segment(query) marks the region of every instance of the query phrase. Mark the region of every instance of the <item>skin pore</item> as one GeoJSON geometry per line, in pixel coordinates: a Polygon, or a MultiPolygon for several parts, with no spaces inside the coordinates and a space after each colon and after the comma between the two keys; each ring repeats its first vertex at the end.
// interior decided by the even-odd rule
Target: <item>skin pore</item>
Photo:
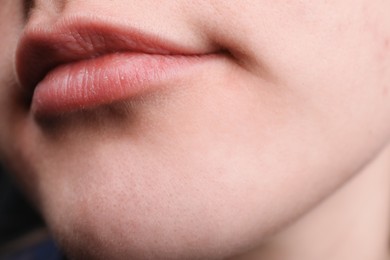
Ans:
{"type": "Polygon", "coordinates": [[[267,259],[271,260],[334,259],[382,260],[388,257],[389,208],[390,134],[390,2],[383,0],[299,1],[243,0],[238,2],[205,0],[201,1],[173,0],[163,3],[152,0],[137,1],[121,0],[110,1],[38,0],[28,3],[22,1],[2,0],[0,11],[0,32],[3,38],[0,45],[0,160],[7,166],[44,217],[56,239],[72,259],[267,259]],[[25,101],[15,68],[18,41],[25,31],[44,26],[49,29],[70,19],[77,22],[81,18],[98,20],[118,26],[131,27],[203,53],[212,53],[214,57],[178,80],[173,80],[161,88],[125,101],[59,115],[49,118],[38,118],[25,101]]]}

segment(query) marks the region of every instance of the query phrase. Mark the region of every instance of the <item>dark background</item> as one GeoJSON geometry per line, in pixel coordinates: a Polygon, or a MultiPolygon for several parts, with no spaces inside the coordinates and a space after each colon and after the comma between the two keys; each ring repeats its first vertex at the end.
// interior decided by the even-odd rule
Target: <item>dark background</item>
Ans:
{"type": "Polygon", "coordinates": [[[24,198],[20,191],[16,187],[16,186],[3,167],[0,164],[0,248],[10,242],[18,238],[31,231],[44,226],[42,219],[40,217],[24,198]]]}

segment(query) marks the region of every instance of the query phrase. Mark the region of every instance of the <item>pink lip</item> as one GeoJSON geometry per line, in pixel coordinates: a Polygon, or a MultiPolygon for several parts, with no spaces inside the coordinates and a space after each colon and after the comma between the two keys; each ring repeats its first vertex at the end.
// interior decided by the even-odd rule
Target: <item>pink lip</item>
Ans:
{"type": "Polygon", "coordinates": [[[21,84],[31,98],[31,105],[33,113],[44,115],[59,114],[97,106],[127,99],[150,90],[161,87],[171,83],[187,73],[196,65],[205,62],[215,56],[208,52],[182,46],[161,38],[141,32],[131,28],[122,27],[94,19],[80,18],[74,19],[64,19],[48,30],[42,27],[27,28],[19,43],[16,58],[16,70],[21,84]]]}

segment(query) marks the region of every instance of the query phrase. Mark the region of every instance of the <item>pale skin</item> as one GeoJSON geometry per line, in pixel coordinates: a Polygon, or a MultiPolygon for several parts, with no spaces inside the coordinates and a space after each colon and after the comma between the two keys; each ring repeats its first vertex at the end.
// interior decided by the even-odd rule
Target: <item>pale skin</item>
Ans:
{"type": "Polygon", "coordinates": [[[108,1],[36,0],[27,18],[23,17],[23,1],[2,0],[0,11],[0,141],[0,158],[19,181],[28,196],[42,213],[57,241],[72,258],[111,259],[248,259],[285,260],[312,259],[357,260],[388,259],[390,168],[390,28],[390,1],[381,0],[301,1],[248,0],[234,1],[199,1],[173,0],[164,2],[151,0],[138,1],[120,0],[108,1]],[[41,123],[20,100],[18,80],[14,72],[14,59],[17,42],[24,28],[33,24],[52,26],[60,19],[71,15],[112,19],[173,40],[207,52],[223,52],[216,61],[200,68],[184,80],[148,95],[88,111],[60,117],[50,124],[41,123]]]}

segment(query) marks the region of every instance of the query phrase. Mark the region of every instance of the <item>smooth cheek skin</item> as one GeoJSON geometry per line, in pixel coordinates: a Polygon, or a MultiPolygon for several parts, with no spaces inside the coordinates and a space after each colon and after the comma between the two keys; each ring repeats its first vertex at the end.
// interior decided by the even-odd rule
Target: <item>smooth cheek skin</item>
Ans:
{"type": "MultiPolygon", "coordinates": [[[[14,171],[41,211],[60,244],[75,258],[117,259],[220,259],[242,254],[259,246],[267,239],[307,212],[358,173],[386,146],[390,132],[389,67],[390,22],[383,10],[390,8],[386,1],[299,1],[289,2],[265,1],[235,3],[204,1],[195,4],[187,1],[172,1],[170,8],[162,6],[152,20],[144,21],[152,11],[153,0],[130,4],[119,1],[117,5],[102,1],[98,3],[69,1],[62,5],[63,15],[74,12],[79,4],[87,12],[92,12],[104,5],[110,6],[111,14],[122,19],[132,19],[146,28],[153,28],[163,19],[162,33],[167,32],[173,22],[177,24],[172,36],[206,46],[221,46],[231,52],[231,56],[216,61],[194,71],[194,77],[172,83],[172,87],[123,103],[66,116],[52,122],[39,122],[27,111],[8,100],[13,96],[11,89],[17,85],[12,79],[12,58],[10,53],[1,52],[0,91],[0,134],[1,156],[14,171]]],[[[8,29],[1,25],[8,21],[15,32],[1,43],[2,49],[12,45],[17,38],[20,22],[0,11],[0,32],[8,29]]],[[[35,17],[54,14],[35,11],[35,17]]]]}

